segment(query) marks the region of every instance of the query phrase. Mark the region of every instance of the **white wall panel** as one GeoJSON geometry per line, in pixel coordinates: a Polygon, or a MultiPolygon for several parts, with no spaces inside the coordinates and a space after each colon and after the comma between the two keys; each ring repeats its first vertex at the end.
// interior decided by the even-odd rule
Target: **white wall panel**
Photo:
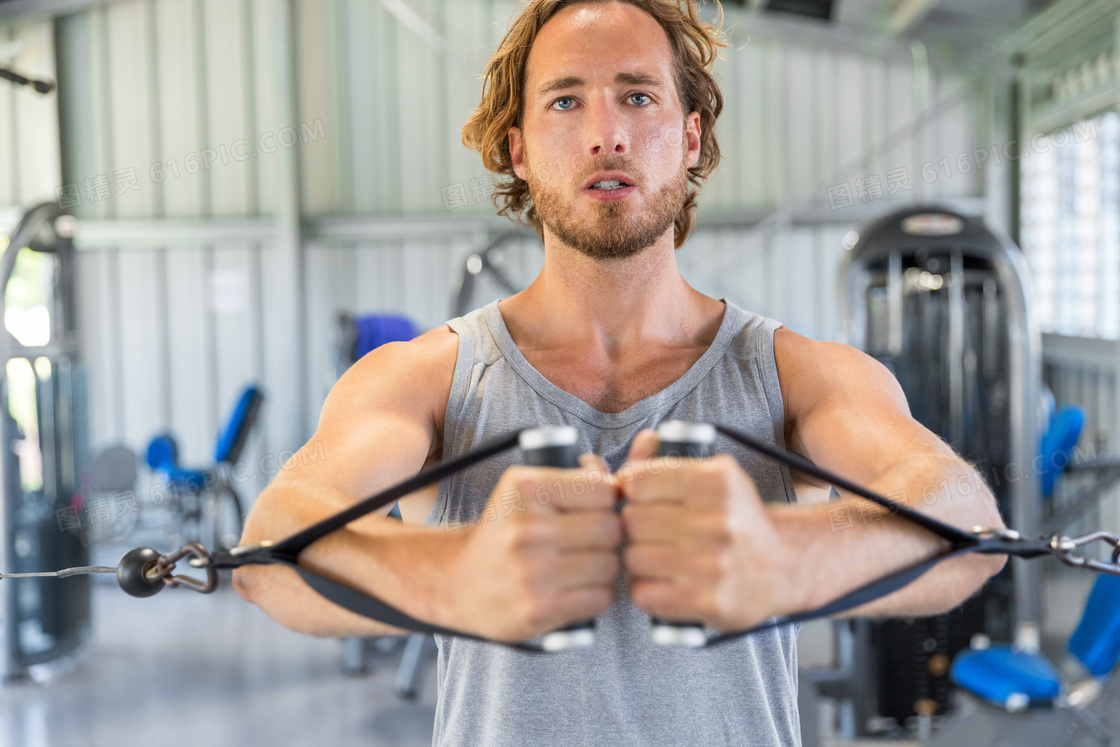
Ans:
{"type": "MultiPolygon", "coordinates": [[[[42,95],[30,88],[4,82],[0,87],[0,205],[23,205],[55,198],[55,188],[61,184],[60,160],[58,150],[58,102],[56,93],[42,95]]],[[[10,66],[32,78],[53,80],[57,78],[53,39],[53,25],[47,21],[14,25],[0,26],[0,40],[18,45],[19,53],[11,59],[10,66]]]]}
{"type": "Polygon", "coordinates": [[[106,274],[104,267],[108,251],[86,251],[78,253],[76,263],[78,283],[76,287],[77,321],[82,331],[83,358],[88,370],[89,434],[90,444],[107,444],[122,437],[119,425],[114,419],[120,411],[115,409],[116,401],[110,388],[107,372],[115,355],[114,341],[104,320],[109,317],[107,303],[113,300],[105,291],[106,274]]]}
{"type": "Polygon", "coordinates": [[[198,177],[207,182],[211,198],[211,210],[214,215],[245,215],[251,212],[250,175],[255,159],[237,160],[230,151],[238,140],[246,140],[243,152],[252,152],[254,138],[252,109],[253,69],[246,66],[246,45],[252,42],[247,33],[250,22],[243,3],[226,0],[207,0],[203,5],[203,17],[208,101],[206,108],[208,119],[197,153],[203,167],[198,177]]]}
{"type": "Polygon", "coordinates": [[[217,245],[213,253],[211,275],[209,281],[209,306],[214,319],[215,357],[217,364],[216,388],[219,426],[223,426],[243,388],[261,376],[254,362],[254,343],[260,332],[253,327],[254,318],[251,275],[254,270],[252,247],[242,242],[217,245]]]}
{"type": "Polygon", "coordinates": [[[763,83],[763,95],[760,104],[766,116],[766,139],[757,145],[765,149],[768,157],[765,172],[767,187],[764,205],[771,206],[796,197],[790,193],[787,154],[788,141],[784,134],[787,123],[785,108],[786,98],[784,94],[788,89],[788,79],[784,58],[783,45],[775,40],[764,43],[762,71],[763,83]]]}
{"type": "Polygon", "coordinates": [[[250,33],[254,42],[246,47],[247,53],[251,53],[251,63],[254,73],[252,87],[255,107],[254,126],[251,139],[248,145],[250,152],[259,152],[256,157],[251,157],[251,162],[255,165],[256,211],[262,214],[276,213],[280,198],[274,185],[280,183],[281,163],[279,158],[262,156],[255,141],[262,131],[276,127],[281,120],[279,93],[279,87],[268,72],[276,69],[278,40],[275,33],[276,21],[274,0],[249,0],[251,15],[250,33]]]}
{"type": "Polygon", "coordinates": [[[144,183],[161,195],[163,215],[175,217],[204,215],[202,186],[197,177],[185,175],[183,162],[187,153],[197,150],[202,133],[199,113],[202,106],[202,79],[204,69],[198,53],[201,45],[198,14],[199,6],[196,0],[166,0],[155,5],[156,47],[158,54],[158,149],[152,153],[142,178],[144,183]],[[152,182],[151,163],[161,164],[154,171],[163,181],[157,184],[152,182]]]}
{"type": "Polygon", "coordinates": [[[149,33],[151,6],[141,0],[134,0],[106,6],[107,31],[106,46],[107,115],[110,125],[105,128],[104,163],[96,174],[81,175],[82,180],[92,177],[105,188],[84,196],[95,199],[100,208],[99,214],[107,217],[140,218],[153,216],[155,205],[148,172],[152,160],[154,130],[151,115],[153,110],[151,77],[154,73],[148,49],[154,42],[149,33]],[[133,174],[140,189],[134,190],[125,188],[133,174]],[[118,193],[118,179],[122,190],[118,193]]]}
{"type": "Polygon", "coordinates": [[[933,193],[936,197],[956,197],[976,194],[979,182],[977,172],[969,167],[961,168],[960,160],[970,158],[972,150],[976,147],[979,128],[976,117],[977,111],[975,95],[960,96],[961,88],[970,84],[945,76],[936,76],[933,87],[935,100],[944,102],[936,139],[936,147],[932,160],[936,162],[937,177],[933,193]]]}
{"type": "Polygon", "coordinates": [[[200,246],[166,251],[165,262],[167,277],[165,282],[170,364],[169,382],[171,394],[171,421],[166,425],[174,431],[180,446],[180,455],[185,464],[203,464],[212,450],[213,436],[217,426],[214,415],[215,395],[211,373],[215,364],[208,335],[207,280],[208,251],[200,246]]]}
{"type": "MultiPolygon", "coordinates": [[[[281,449],[298,447],[312,434],[300,430],[300,403],[305,401],[303,392],[299,390],[298,378],[290,363],[293,331],[285,321],[285,315],[278,312],[291,304],[287,289],[298,283],[298,279],[292,278],[290,265],[277,261],[276,253],[267,249],[262,252],[260,260],[263,318],[262,330],[264,358],[264,386],[268,399],[263,419],[263,451],[274,453],[281,449]]],[[[317,421],[311,419],[310,424],[312,428],[317,421]]],[[[299,351],[299,356],[306,355],[306,351],[299,351]]]]}
{"type": "MultiPolygon", "coordinates": [[[[16,146],[17,161],[9,172],[18,182],[13,185],[16,190],[5,204],[20,204],[55,199],[55,187],[60,186],[61,172],[58,145],[58,101],[56,93],[42,95],[25,86],[17,88],[6,84],[11,93],[9,100],[14,108],[14,137],[9,141],[16,146]]],[[[22,44],[21,53],[13,61],[13,66],[35,78],[56,79],[53,33],[53,26],[45,21],[21,27],[11,35],[22,44]]]]}
{"type": "MultiPolygon", "coordinates": [[[[819,107],[816,94],[817,79],[813,63],[820,53],[812,50],[786,46],[784,50],[784,60],[786,87],[783,93],[786,123],[782,133],[786,144],[784,165],[788,175],[788,185],[791,195],[802,197],[811,194],[823,176],[820,172],[817,151],[817,133],[829,126],[829,121],[819,107]]],[[[733,90],[730,95],[738,95],[733,90]]]]}
{"type": "Polygon", "coordinates": [[[346,131],[337,128],[345,150],[351,156],[344,165],[343,175],[349,178],[349,189],[344,189],[345,210],[369,213],[384,204],[385,192],[396,187],[387,176],[388,156],[386,147],[387,119],[391,112],[383,103],[386,99],[385,93],[384,68],[378,63],[387,21],[379,4],[358,0],[353,0],[345,5],[348,24],[345,40],[347,56],[345,93],[348,100],[350,122],[346,131]]]}
{"type": "MultiPolygon", "coordinates": [[[[463,0],[444,5],[445,34],[449,50],[445,57],[443,77],[446,81],[446,132],[444,136],[447,170],[445,179],[438,187],[462,182],[468,191],[471,179],[481,180],[483,191],[489,190],[484,183],[492,175],[482,165],[480,155],[465,148],[461,142],[461,130],[478,103],[481,93],[481,80],[479,76],[493,50],[490,45],[490,6],[485,0],[463,0]]],[[[442,208],[442,194],[436,191],[437,207],[442,208]]],[[[481,205],[485,207],[492,204],[486,195],[481,205]]]]}
{"type": "Polygon", "coordinates": [[[305,290],[309,301],[307,354],[304,362],[307,372],[309,423],[317,424],[321,404],[334,379],[334,350],[337,337],[335,332],[337,315],[353,308],[355,287],[352,276],[352,251],[346,248],[332,248],[314,244],[307,247],[305,290]]]}
{"type": "MultiPolygon", "coordinates": [[[[442,208],[440,186],[448,183],[446,165],[449,135],[445,123],[447,85],[444,76],[446,69],[442,52],[413,30],[397,23],[396,49],[400,106],[395,107],[399,113],[401,174],[400,190],[403,207],[407,210],[432,210],[442,208]]],[[[442,10],[444,3],[433,0],[410,0],[408,7],[438,33],[443,34],[442,10]]]]}
{"type": "Polygon", "coordinates": [[[726,121],[737,123],[733,127],[722,127],[722,132],[732,133],[736,140],[733,157],[719,168],[736,173],[734,184],[744,206],[754,207],[767,202],[766,185],[763,172],[766,149],[759,146],[766,141],[765,111],[761,104],[761,95],[764,85],[759,69],[762,59],[758,45],[753,43],[742,43],[731,58],[738,95],[725,100],[726,121]]]}
{"type": "Polygon", "coordinates": [[[298,83],[298,123],[309,123],[322,118],[330,127],[327,140],[299,147],[303,206],[311,214],[337,211],[343,185],[340,181],[338,165],[342,157],[338,148],[339,140],[337,66],[348,62],[337,58],[339,37],[335,17],[341,0],[321,0],[317,2],[296,2],[296,79],[298,83]]]}
{"type": "Polygon", "coordinates": [[[116,254],[118,279],[121,290],[119,298],[121,353],[119,373],[123,397],[123,430],[120,435],[130,444],[146,444],[150,437],[167,426],[166,413],[162,412],[165,399],[163,389],[169,385],[169,373],[164,366],[166,359],[163,354],[165,338],[158,307],[162,302],[160,295],[163,280],[156,274],[162,269],[156,253],[149,251],[121,251],[116,254]]]}
{"type": "Polygon", "coordinates": [[[78,321],[84,340],[90,340],[85,356],[89,364],[89,393],[91,404],[91,423],[90,444],[96,449],[102,438],[115,443],[126,439],[125,408],[125,390],[123,386],[124,344],[120,322],[121,310],[119,256],[117,251],[108,250],[90,253],[81,266],[88,271],[78,277],[77,296],[88,299],[86,306],[93,312],[78,321]]]}
{"type": "MultiPolygon", "coordinates": [[[[16,135],[18,128],[18,100],[16,87],[11,85],[0,86],[0,144],[0,165],[4,170],[0,180],[0,201],[4,204],[21,204],[19,171],[20,165],[19,140],[16,135]]],[[[6,28],[0,38],[7,42],[16,38],[16,29],[6,28]]]]}

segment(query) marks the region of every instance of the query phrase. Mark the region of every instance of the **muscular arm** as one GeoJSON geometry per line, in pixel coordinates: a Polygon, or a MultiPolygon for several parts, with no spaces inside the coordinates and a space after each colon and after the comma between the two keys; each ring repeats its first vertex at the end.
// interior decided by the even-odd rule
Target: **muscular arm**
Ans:
{"type": "MultiPolygon", "coordinates": [[[[270,486],[260,494],[248,518],[241,542],[244,546],[266,540],[277,541],[414,474],[438,451],[457,348],[457,336],[444,326],[408,343],[393,343],[377,349],[350,368],[327,396],[316,432],[307,445],[287,462],[270,486]]],[[[386,601],[419,619],[433,620],[435,594],[434,563],[419,562],[438,558],[455,539],[442,530],[384,519],[389,506],[311,544],[301,555],[299,563],[386,601]]],[[[244,598],[257,604],[278,622],[297,631],[322,636],[362,635],[404,632],[346,611],[316,594],[290,569],[279,566],[247,566],[234,572],[234,586],[244,598]]],[[[412,522],[423,522],[428,496],[420,493],[402,499],[402,515],[412,522]]]]}
{"type": "MultiPolygon", "coordinates": [[[[947,445],[911,417],[903,392],[894,378],[880,363],[847,346],[810,340],[783,328],[775,333],[775,352],[786,414],[788,445],[820,466],[951,525],[963,528],[1003,526],[994,498],[978,474],[947,445]]],[[[945,541],[854,496],[842,495],[842,500],[822,505],[783,507],[772,512],[777,528],[804,550],[798,561],[807,608],[816,607],[862,585],[943,550],[945,541]]],[[[966,555],[941,563],[908,587],[847,613],[868,616],[917,616],[941,613],[959,605],[1005,565],[1006,556],[966,555]]]]}

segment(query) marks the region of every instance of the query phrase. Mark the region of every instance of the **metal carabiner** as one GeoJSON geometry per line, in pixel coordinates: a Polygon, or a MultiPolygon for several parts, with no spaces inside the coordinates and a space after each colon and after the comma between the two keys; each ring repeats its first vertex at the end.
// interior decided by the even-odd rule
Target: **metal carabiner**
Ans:
{"type": "Polygon", "coordinates": [[[989,528],[979,525],[972,527],[972,533],[982,538],[996,538],[1013,542],[1023,540],[1021,535],[1017,530],[1006,528],[989,528]]]}
{"type": "Polygon", "coordinates": [[[1065,564],[1076,567],[1087,568],[1112,575],[1120,576],[1120,536],[1103,530],[1097,530],[1077,537],[1055,536],[1050,541],[1050,546],[1056,557],[1065,564]],[[1096,541],[1101,541],[1111,546],[1112,550],[1109,563],[1082,556],[1074,553],[1078,548],[1096,541]]]}
{"type": "Polygon", "coordinates": [[[171,588],[182,586],[201,593],[211,593],[218,587],[218,570],[210,565],[210,554],[204,546],[197,542],[192,541],[185,544],[174,552],[161,556],[149,567],[144,570],[145,579],[151,582],[161,580],[171,588]],[[192,567],[205,569],[207,575],[206,582],[187,576],[179,576],[173,575],[177,562],[188,557],[192,558],[188,562],[192,567]]]}

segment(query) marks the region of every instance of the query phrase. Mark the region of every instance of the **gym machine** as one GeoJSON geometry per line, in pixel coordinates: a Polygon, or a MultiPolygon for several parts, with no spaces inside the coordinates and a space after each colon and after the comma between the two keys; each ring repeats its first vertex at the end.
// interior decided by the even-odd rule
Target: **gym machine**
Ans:
{"type": "MultiPolygon", "coordinates": [[[[6,326],[0,334],[0,398],[3,440],[0,449],[0,556],[6,566],[22,573],[89,564],[89,549],[83,502],[89,493],[86,379],[75,315],[75,287],[74,218],[61,213],[56,203],[43,203],[29,210],[14,229],[0,259],[0,302],[6,326]],[[10,307],[19,295],[43,301],[30,310],[10,307]]],[[[90,631],[90,582],[88,574],[64,578],[19,578],[0,587],[0,678],[7,681],[47,675],[79,652],[90,631]]]]}
{"type": "MultiPolygon", "coordinates": [[[[1027,538],[1041,532],[1039,480],[1026,476],[1039,445],[1040,335],[1028,301],[1029,278],[1026,263],[1018,248],[974,219],[940,207],[916,206],[890,214],[848,238],[848,252],[841,271],[841,299],[848,342],[884,363],[899,380],[915,418],[943,439],[980,470],[997,499],[1002,515],[1027,538]]],[[[995,640],[1011,640],[1018,625],[1040,620],[1039,568],[1016,558],[977,595],[951,613],[927,618],[837,624],[840,669],[813,675],[823,694],[841,698],[841,735],[851,737],[909,725],[928,735],[933,717],[946,713],[952,704],[949,664],[978,631],[995,640]]],[[[927,495],[907,497],[912,506],[936,498],[937,485],[927,495]]]]}

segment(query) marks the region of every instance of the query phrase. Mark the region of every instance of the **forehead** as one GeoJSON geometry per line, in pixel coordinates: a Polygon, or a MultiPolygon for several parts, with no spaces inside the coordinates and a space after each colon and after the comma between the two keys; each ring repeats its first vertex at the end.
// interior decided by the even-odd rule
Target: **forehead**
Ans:
{"type": "Polygon", "coordinates": [[[640,72],[664,75],[667,85],[671,85],[672,52],[667,34],[656,19],[641,9],[627,3],[588,3],[566,7],[550,19],[539,31],[527,60],[526,81],[527,95],[532,96],[543,82],[561,76],[576,76],[586,79],[593,85],[601,80],[613,80],[618,72],[640,72]]]}

